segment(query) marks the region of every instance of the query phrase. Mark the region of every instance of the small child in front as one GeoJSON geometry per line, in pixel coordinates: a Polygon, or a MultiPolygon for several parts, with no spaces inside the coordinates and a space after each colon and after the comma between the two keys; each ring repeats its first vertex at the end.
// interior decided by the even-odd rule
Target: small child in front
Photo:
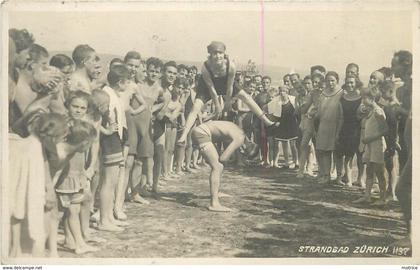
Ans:
{"type": "Polygon", "coordinates": [[[374,183],[375,175],[378,180],[380,195],[379,201],[375,202],[375,205],[385,205],[386,186],[387,186],[385,175],[384,153],[385,147],[384,137],[388,131],[388,127],[384,111],[375,103],[375,94],[373,90],[368,88],[364,90],[362,101],[362,105],[367,109],[368,113],[365,117],[362,128],[361,140],[364,146],[363,162],[367,164],[366,171],[366,186],[365,193],[363,197],[355,201],[355,203],[362,203],[371,202],[371,191],[374,183]]]}

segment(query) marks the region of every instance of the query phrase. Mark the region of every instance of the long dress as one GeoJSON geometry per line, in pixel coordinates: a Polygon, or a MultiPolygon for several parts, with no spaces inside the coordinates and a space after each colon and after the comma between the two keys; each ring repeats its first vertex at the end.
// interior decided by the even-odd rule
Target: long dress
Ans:
{"type": "Polygon", "coordinates": [[[336,137],[339,131],[339,123],[342,118],[342,112],[340,108],[340,99],[344,91],[340,89],[336,91],[331,95],[326,95],[323,93],[321,93],[318,113],[319,125],[316,135],[316,149],[323,151],[331,151],[335,150],[336,144],[336,137]]]}
{"type": "Polygon", "coordinates": [[[9,136],[9,168],[7,193],[9,206],[10,216],[20,220],[27,218],[28,223],[29,237],[35,241],[42,241],[45,239],[44,224],[45,188],[46,177],[44,167],[44,158],[41,143],[34,135],[22,139],[19,135],[10,133],[9,136]]]}

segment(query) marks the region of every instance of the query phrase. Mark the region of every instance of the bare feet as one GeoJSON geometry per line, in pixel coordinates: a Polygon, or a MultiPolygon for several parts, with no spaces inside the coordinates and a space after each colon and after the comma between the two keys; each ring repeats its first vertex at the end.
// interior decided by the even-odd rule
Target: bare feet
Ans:
{"type": "Polygon", "coordinates": [[[115,225],[123,227],[129,226],[129,223],[125,221],[122,221],[117,219],[114,219],[110,221],[115,225]]]}
{"type": "Polygon", "coordinates": [[[344,186],[347,184],[345,183],[340,179],[342,178],[340,178],[336,180],[335,183],[335,184],[340,186],[344,186]]]}
{"type": "Polygon", "coordinates": [[[75,249],[75,253],[77,254],[81,254],[90,252],[94,252],[99,251],[99,249],[95,247],[91,246],[87,244],[84,245],[79,247],[75,249]]]}
{"type": "Polygon", "coordinates": [[[76,245],[74,241],[65,240],[64,245],[63,243],[63,247],[64,247],[68,249],[72,250],[76,249],[76,245]]]}
{"type": "Polygon", "coordinates": [[[11,250],[9,256],[14,258],[17,257],[21,257],[22,255],[22,250],[19,244],[19,246],[14,246],[14,244],[11,248],[11,250]]]}
{"type": "Polygon", "coordinates": [[[365,187],[365,183],[360,180],[356,180],[358,181],[353,185],[355,185],[362,188],[363,190],[365,187]]]}
{"type": "Polygon", "coordinates": [[[167,185],[167,181],[164,180],[163,182],[162,179],[158,182],[158,185],[161,189],[161,187],[165,187],[167,185]]]}
{"type": "Polygon", "coordinates": [[[181,171],[178,171],[174,172],[174,174],[170,176],[176,178],[177,179],[182,178],[180,177],[185,175],[185,173],[184,172],[180,170],[181,171]]]}
{"type": "Polygon", "coordinates": [[[392,202],[397,202],[398,200],[396,196],[397,195],[393,195],[389,194],[389,196],[388,194],[385,200],[386,202],[390,202],[394,201],[392,202]]]}
{"type": "Polygon", "coordinates": [[[114,217],[119,220],[123,221],[127,220],[127,216],[122,210],[118,209],[119,210],[115,209],[114,210],[114,217]]]}
{"type": "Polygon", "coordinates": [[[148,205],[150,204],[150,202],[146,200],[138,194],[137,194],[132,197],[132,201],[136,203],[148,205]]]}
{"type": "Polygon", "coordinates": [[[184,167],[186,168],[184,170],[189,173],[196,173],[199,168],[196,166],[194,168],[194,164],[193,166],[189,167],[191,166],[184,167]]]}
{"type": "Polygon", "coordinates": [[[180,178],[180,174],[182,175],[181,173],[183,172],[180,170],[178,171],[173,171],[169,172],[169,176],[171,177],[180,178]]]}
{"type": "Polygon", "coordinates": [[[97,223],[99,223],[100,219],[100,212],[99,210],[97,211],[93,214],[90,216],[90,221],[97,223]]]}
{"type": "Polygon", "coordinates": [[[230,195],[225,193],[219,192],[218,195],[219,198],[225,197],[229,198],[233,196],[230,195]]]}
{"type": "Polygon", "coordinates": [[[107,223],[109,224],[99,224],[97,228],[97,229],[102,231],[117,232],[123,232],[124,230],[124,229],[118,226],[111,223],[107,223]]]}
{"type": "Polygon", "coordinates": [[[217,206],[210,206],[207,208],[211,211],[220,212],[233,212],[233,210],[229,208],[219,205],[215,205],[217,206]]]}
{"type": "Polygon", "coordinates": [[[96,236],[89,236],[87,237],[86,237],[83,239],[87,242],[99,243],[103,243],[107,242],[107,240],[103,238],[96,236]]]}
{"type": "Polygon", "coordinates": [[[181,176],[175,173],[171,174],[169,174],[162,178],[166,181],[174,181],[179,179],[180,177],[181,176]]]}

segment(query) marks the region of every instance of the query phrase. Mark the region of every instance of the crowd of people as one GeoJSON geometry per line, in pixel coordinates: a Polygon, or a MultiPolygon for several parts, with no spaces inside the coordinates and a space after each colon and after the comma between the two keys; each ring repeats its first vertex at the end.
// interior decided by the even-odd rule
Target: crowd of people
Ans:
{"type": "Polygon", "coordinates": [[[273,86],[271,77],[238,70],[226,53],[226,45],[213,40],[207,47],[208,57],[200,68],[152,57],[145,59],[136,51],[127,52],[124,57],[112,59],[109,63],[103,63],[96,51],[86,43],[76,46],[70,56],[63,54],[50,55],[47,49],[36,43],[33,35],[26,30],[9,29],[9,179],[7,187],[10,219],[10,257],[20,257],[24,248],[35,257],[44,256],[47,248],[50,256],[56,257],[58,229],[62,227],[65,235],[64,246],[78,254],[97,251],[103,239],[92,231],[92,226],[101,231],[122,232],[128,224],[124,204],[129,201],[148,205],[149,201],[162,199],[159,190],[167,182],[210,165],[210,211],[231,211],[219,203],[219,182],[224,165],[242,166],[246,164],[295,171],[297,177],[325,184],[357,186],[363,189],[360,199],[351,203],[382,206],[391,201],[399,201],[407,226],[408,236],[411,229],[411,93],[412,53],[402,50],[391,56],[390,67],[380,67],[372,73],[366,86],[359,78],[359,66],[353,62],[347,65],[344,78],[320,65],[312,66],[305,77],[295,72],[284,75],[281,86],[273,86]],[[371,194],[376,181],[379,188],[379,200],[371,194]]]}

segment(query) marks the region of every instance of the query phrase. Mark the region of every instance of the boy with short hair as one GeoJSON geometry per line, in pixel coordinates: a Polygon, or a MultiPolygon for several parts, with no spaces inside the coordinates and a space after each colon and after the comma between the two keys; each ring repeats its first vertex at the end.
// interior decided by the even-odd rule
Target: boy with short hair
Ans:
{"type": "Polygon", "coordinates": [[[97,54],[93,48],[86,44],[76,46],[72,53],[72,58],[76,66],[76,70],[72,75],[70,79],[70,91],[74,91],[81,90],[90,94],[93,90],[97,88],[101,88],[102,85],[96,81],[99,77],[101,73],[100,57],[97,54]]]}
{"type": "Polygon", "coordinates": [[[48,64],[48,59],[49,55],[47,50],[43,47],[37,44],[32,44],[29,48],[28,55],[29,53],[29,59],[27,63],[25,68],[21,70],[17,84],[14,101],[15,101],[17,106],[21,113],[23,113],[30,103],[36,99],[37,93],[32,89],[33,81],[33,75],[35,70],[39,68],[45,68],[48,64]]]}
{"type": "Polygon", "coordinates": [[[181,78],[187,78],[189,74],[189,71],[187,66],[183,64],[181,64],[177,66],[178,73],[178,77],[181,78]]]}
{"type": "MultiPolygon", "coordinates": [[[[136,160],[134,168],[135,175],[141,177],[144,164],[147,184],[152,185],[152,192],[156,195],[158,186],[158,175],[154,173],[154,160],[155,148],[154,146],[156,142],[164,143],[164,130],[158,129],[156,125],[153,126],[151,120],[153,112],[156,112],[156,117],[158,120],[163,118],[166,107],[169,101],[168,97],[169,93],[162,88],[160,77],[163,64],[161,60],[154,57],[152,57],[146,60],[147,76],[143,84],[140,84],[140,92],[144,99],[148,108],[134,117],[134,122],[138,125],[139,137],[138,145],[135,146],[137,150],[136,160]]],[[[133,176],[132,180],[133,200],[137,197],[140,188],[143,193],[146,189],[146,183],[141,180],[140,184],[137,178],[133,176]]],[[[131,104],[135,110],[140,104],[131,104]]],[[[155,167],[160,169],[159,166],[155,167]]]]}
{"type": "Polygon", "coordinates": [[[105,86],[103,90],[110,97],[109,108],[109,113],[108,117],[102,119],[102,125],[100,143],[102,154],[103,165],[105,169],[105,176],[103,180],[100,195],[100,224],[97,229],[108,231],[122,231],[123,229],[118,226],[123,226],[127,224],[114,218],[115,198],[118,183],[124,180],[125,167],[124,150],[125,144],[127,140],[127,125],[124,108],[119,96],[119,92],[124,92],[129,83],[129,70],[123,65],[118,65],[111,68],[107,76],[109,86],[105,86]]]}
{"type": "Polygon", "coordinates": [[[362,124],[361,142],[364,144],[363,162],[367,164],[366,173],[366,188],[363,197],[353,202],[356,203],[367,203],[371,202],[371,192],[375,177],[377,178],[380,190],[380,196],[379,201],[375,202],[376,205],[385,205],[386,185],[384,159],[384,137],[388,132],[389,129],[386,120],[385,112],[375,103],[376,94],[375,90],[368,88],[363,90],[362,103],[359,110],[367,110],[368,112],[362,124]]]}

